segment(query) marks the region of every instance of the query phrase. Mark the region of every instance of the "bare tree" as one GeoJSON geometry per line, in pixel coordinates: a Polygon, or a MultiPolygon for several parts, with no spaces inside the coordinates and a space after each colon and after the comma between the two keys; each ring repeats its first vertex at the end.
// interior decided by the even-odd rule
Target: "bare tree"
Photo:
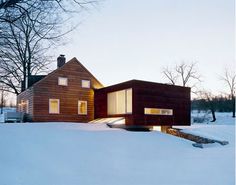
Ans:
{"type": "Polygon", "coordinates": [[[215,122],[216,120],[216,114],[215,116],[216,108],[216,100],[215,102],[216,97],[209,91],[208,91],[202,90],[204,91],[198,91],[199,97],[203,100],[205,100],[200,103],[204,104],[202,106],[206,109],[210,110],[212,115],[212,121],[210,122],[215,122]]]}
{"type": "Polygon", "coordinates": [[[196,83],[200,82],[201,81],[201,77],[198,73],[196,65],[198,64],[196,63],[192,63],[188,64],[184,62],[180,63],[182,64],[178,64],[175,66],[176,67],[171,69],[167,67],[164,68],[162,72],[169,82],[170,84],[174,85],[178,85],[191,87],[195,87],[196,83]]]}
{"type": "Polygon", "coordinates": [[[169,80],[172,85],[176,85],[178,77],[178,75],[172,70],[167,67],[166,67],[163,69],[163,73],[165,77],[169,80]]]}
{"type": "Polygon", "coordinates": [[[75,0],[68,1],[64,0],[48,0],[42,1],[34,0],[30,1],[24,0],[4,0],[0,2],[0,83],[6,87],[9,87],[7,91],[17,94],[21,93],[21,83],[22,81],[26,83],[28,78],[32,75],[45,72],[50,61],[49,59],[48,50],[57,43],[58,43],[63,36],[75,28],[65,29],[66,25],[69,25],[64,21],[68,20],[68,16],[70,16],[78,10],[96,2],[97,1],[87,1],[83,0],[79,1],[75,0]],[[78,5],[76,10],[74,5],[78,5]]]}
{"type": "Polygon", "coordinates": [[[5,107],[6,103],[6,93],[4,88],[2,86],[0,89],[0,110],[1,108],[0,114],[3,114],[3,108],[5,107]]]}
{"type": "Polygon", "coordinates": [[[46,50],[50,47],[52,41],[54,40],[50,35],[56,32],[53,30],[54,26],[53,21],[49,24],[42,24],[41,18],[42,20],[45,16],[46,11],[40,9],[30,15],[30,17],[27,15],[21,17],[13,22],[5,22],[1,26],[4,30],[4,32],[0,33],[0,39],[1,43],[0,50],[0,68],[1,74],[0,79],[0,83],[8,87],[9,87],[9,91],[18,94],[21,92],[21,83],[22,81],[26,82],[28,77],[32,74],[36,74],[43,71],[48,63],[44,58],[46,50]]]}
{"type": "Polygon", "coordinates": [[[235,98],[236,82],[236,76],[235,71],[231,71],[228,69],[226,69],[224,74],[221,78],[228,87],[230,93],[229,93],[231,97],[232,107],[232,117],[235,117],[235,98]]]}
{"type": "Polygon", "coordinates": [[[46,8],[53,5],[58,5],[58,9],[62,10],[65,12],[77,12],[81,10],[82,9],[87,9],[88,6],[93,6],[93,5],[98,3],[98,1],[96,0],[69,0],[71,1],[65,0],[44,0],[40,1],[36,0],[0,0],[0,20],[3,21],[8,21],[13,22],[22,16],[29,15],[32,10],[35,10],[35,8],[42,8],[40,9],[46,8]],[[7,17],[4,15],[8,14],[8,16],[7,17]],[[40,6],[38,6],[39,4],[40,2],[40,6]]]}
{"type": "Polygon", "coordinates": [[[176,66],[175,71],[176,71],[178,75],[181,79],[182,86],[188,86],[188,84],[189,84],[191,80],[200,81],[200,76],[197,71],[196,68],[196,64],[198,63],[193,63],[189,64],[189,65],[183,62],[181,64],[176,66]]]}

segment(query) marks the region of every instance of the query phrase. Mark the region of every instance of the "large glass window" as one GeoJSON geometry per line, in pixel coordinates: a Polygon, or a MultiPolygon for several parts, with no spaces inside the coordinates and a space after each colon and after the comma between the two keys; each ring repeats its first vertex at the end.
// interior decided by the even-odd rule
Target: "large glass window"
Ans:
{"type": "Polygon", "coordinates": [[[108,115],[121,114],[131,114],[132,112],[132,89],[126,89],[124,90],[118,91],[110,93],[109,92],[107,96],[108,108],[108,115]]]}
{"type": "Polygon", "coordinates": [[[87,101],[78,101],[78,114],[83,115],[87,115],[87,101]]]}
{"type": "Polygon", "coordinates": [[[49,113],[52,114],[59,114],[60,110],[59,109],[60,103],[59,99],[49,99],[49,113]]]}
{"type": "Polygon", "coordinates": [[[173,110],[172,109],[168,109],[154,108],[144,108],[144,114],[151,115],[173,115],[173,110]]]}

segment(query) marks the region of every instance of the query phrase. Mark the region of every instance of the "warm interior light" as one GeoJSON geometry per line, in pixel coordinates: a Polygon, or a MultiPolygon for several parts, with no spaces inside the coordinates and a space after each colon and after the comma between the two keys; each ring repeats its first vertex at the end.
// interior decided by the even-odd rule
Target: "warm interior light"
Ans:
{"type": "Polygon", "coordinates": [[[86,115],[87,113],[87,101],[78,101],[78,114],[81,114],[86,115]]]}
{"type": "Polygon", "coordinates": [[[173,110],[171,109],[155,108],[144,108],[144,114],[149,115],[173,115],[173,110]]]}
{"type": "Polygon", "coordinates": [[[152,130],[155,131],[161,131],[161,126],[153,126],[152,130]]]}
{"type": "Polygon", "coordinates": [[[132,89],[126,89],[124,90],[117,91],[109,93],[108,92],[107,99],[108,111],[108,115],[123,114],[131,114],[132,112],[132,89]]]}
{"type": "Polygon", "coordinates": [[[59,112],[59,100],[57,99],[50,99],[49,104],[49,113],[54,114],[58,114],[59,112]]]}

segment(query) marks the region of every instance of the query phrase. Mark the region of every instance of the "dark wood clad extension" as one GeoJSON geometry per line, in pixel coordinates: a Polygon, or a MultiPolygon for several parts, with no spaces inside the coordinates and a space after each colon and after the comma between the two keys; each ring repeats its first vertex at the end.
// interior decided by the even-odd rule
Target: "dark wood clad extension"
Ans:
{"type": "Polygon", "coordinates": [[[96,90],[95,93],[95,118],[112,117],[119,117],[121,116],[126,118],[126,125],[145,125],[149,126],[154,125],[190,125],[190,88],[156,83],[136,80],[132,80],[127,82],[126,82],[96,90]],[[132,88],[133,93],[132,100],[133,100],[132,115],[127,114],[121,115],[112,115],[114,116],[107,115],[107,93],[125,89],[132,88]],[[156,108],[173,109],[173,116],[167,115],[144,115],[144,108],[156,108]]]}

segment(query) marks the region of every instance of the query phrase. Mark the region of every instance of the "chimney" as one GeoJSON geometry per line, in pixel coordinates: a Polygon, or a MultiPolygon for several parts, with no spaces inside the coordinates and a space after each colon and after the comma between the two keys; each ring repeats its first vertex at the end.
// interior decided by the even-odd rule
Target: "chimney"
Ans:
{"type": "Polygon", "coordinates": [[[66,60],[65,55],[63,55],[61,54],[57,59],[57,68],[59,68],[63,66],[65,64],[66,60]]]}

